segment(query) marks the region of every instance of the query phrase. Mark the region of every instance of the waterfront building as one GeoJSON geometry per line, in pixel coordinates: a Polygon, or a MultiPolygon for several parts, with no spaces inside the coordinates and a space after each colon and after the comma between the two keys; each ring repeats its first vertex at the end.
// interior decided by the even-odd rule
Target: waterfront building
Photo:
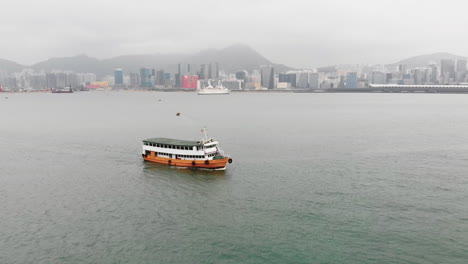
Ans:
{"type": "Polygon", "coordinates": [[[358,86],[358,80],[357,73],[355,72],[348,72],[346,76],[346,88],[357,88],[358,86]]]}
{"type": "Polygon", "coordinates": [[[428,66],[431,70],[430,75],[430,82],[433,84],[438,84],[439,82],[439,78],[438,69],[437,65],[433,64],[432,64],[428,66]]]}
{"type": "Polygon", "coordinates": [[[115,68],[114,75],[114,81],[115,85],[123,85],[124,83],[124,73],[122,69],[120,68],[116,69],[115,68]]]}
{"type": "Polygon", "coordinates": [[[141,81],[140,76],[138,73],[130,73],[129,83],[131,87],[136,87],[141,85],[141,81]]]}
{"type": "Polygon", "coordinates": [[[402,74],[406,74],[407,72],[407,65],[405,64],[400,64],[398,67],[398,71],[402,74]]]}
{"type": "Polygon", "coordinates": [[[309,76],[309,88],[312,89],[318,89],[319,87],[319,73],[310,73],[309,76]]]}
{"type": "Polygon", "coordinates": [[[165,85],[165,74],[164,70],[160,70],[156,72],[155,84],[158,85],[165,85]]]}
{"type": "Polygon", "coordinates": [[[148,68],[141,68],[140,71],[140,78],[141,83],[140,86],[143,87],[149,88],[154,86],[154,83],[152,82],[153,76],[153,70],[148,68]]]}
{"type": "Polygon", "coordinates": [[[194,75],[190,76],[188,76],[187,75],[182,77],[182,84],[181,88],[186,89],[197,89],[198,87],[198,76],[194,75]]]}
{"type": "Polygon", "coordinates": [[[275,75],[273,66],[263,66],[262,65],[260,75],[261,73],[261,87],[269,89],[274,89],[275,75]]]}
{"type": "Polygon", "coordinates": [[[248,72],[244,70],[240,71],[237,71],[235,75],[235,77],[236,79],[241,81],[241,87],[242,89],[246,87],[245,86],[248,80],[247,78],[248,76],[248,72]]]}
{"type": "Polygon", "coordinates": [[[46,87],[49,89],[53,89],[57,88],[56,79],[56,75],[53,73],[47,73],[46,76],[46,87]]]}
{"type": "Polygon", "coordinates": [[[297,73],[293,72],[292,73],[288,73],[288,77],[289,81],[288,81],[291,85],[292,88],[296,88],[297,86],[297,73]]]}
{"type": "Polygon", "coordinates": [[[278,82],[285,83],[289,83],[289,75],[285,73],[280,73],[278,76],[278,82]]]}
{"type": "Polygon", "coordinates": [[[242,89],[242,86],[243,80],[233,79],[226,79],[221,81],[222,86],[230,90],[238,90],[242,89]]]}
{"type": "Polygon", "coordinates": [[[302,89],[308,88],[309,77],[309,73],[307,72],[300,72],[296,75],[298,76],[297,79],[296,87],[302,89]]]}
{"type": "Polygon", "coordinates": [[[456,81],[459,82],[464,82],[467,75],[467,60],[463,59],[459,59],[458,61],[457,59],[456,76],[456,81]]]}
{"type": "Polygon", "coordinates": [[[454,81],[455,75],[455,64],[454,60],[448,59],[445,59],[441,60],[441,75],[440,80],[441,78],[442,83],[446,84],[454,81]]]}
{"type": "Polygon", "coordinates": [[[371,73],[371,78],[370,82],[373,84],[386,84],[386,74],[382,72],[378,71],[374,71],[372,72],[371,73]]]}
{"type": "Polygon", "coordinates": [[[467,60],[465,59],[459,59],[458,61],[457,59],[457,64],[456,71],[459,72],[466,72],[467,70],[467,60]]]}

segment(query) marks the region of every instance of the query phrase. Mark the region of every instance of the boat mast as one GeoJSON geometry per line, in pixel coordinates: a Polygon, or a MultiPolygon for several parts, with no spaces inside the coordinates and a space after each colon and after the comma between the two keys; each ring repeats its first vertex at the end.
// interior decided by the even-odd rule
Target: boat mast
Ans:
{"type": "Polygon", "coordinates": [[[205,138],[205,142],[209,141],[208,140],[207,134],[207,130],[205,126],[202,130],[204,133],[205,138]]]}

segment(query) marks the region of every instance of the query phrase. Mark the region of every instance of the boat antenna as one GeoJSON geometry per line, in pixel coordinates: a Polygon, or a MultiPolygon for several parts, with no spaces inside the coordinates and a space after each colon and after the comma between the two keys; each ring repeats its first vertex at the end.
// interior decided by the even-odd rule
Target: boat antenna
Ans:
{"type": "Polygon", "coordinates": [[[205,142],[208,141],[207,132],[206,126],[204,127],[203,127],[202,131],[204,134],[205,138],[205,142]]]}

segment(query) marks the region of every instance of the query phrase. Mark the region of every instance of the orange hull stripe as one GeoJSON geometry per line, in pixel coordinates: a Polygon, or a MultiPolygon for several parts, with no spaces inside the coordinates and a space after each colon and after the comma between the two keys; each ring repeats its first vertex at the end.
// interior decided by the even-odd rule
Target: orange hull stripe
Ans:
{"type": "Polygon", "coordinates": [[[206,168],[213,169],[220,168],[224,168],[230,159],[228,158],[216,160],[209,160],[209,164],[205,164],[205,160],[190,160],[172,159],[160,157],[154,157],[153,155],[149,155],[146,157],[144,157],[144,160],[157,163],[181,167],[187,167],[206,168]],[[193,162],[195,162],[195,165],[193,165],[193,162]]]}

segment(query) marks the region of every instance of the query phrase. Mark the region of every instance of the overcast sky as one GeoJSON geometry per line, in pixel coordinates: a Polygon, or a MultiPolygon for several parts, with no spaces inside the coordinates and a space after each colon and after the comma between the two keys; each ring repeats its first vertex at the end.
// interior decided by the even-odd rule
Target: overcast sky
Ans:
{"type": "Polygon", "coordinates": [[[274,62],[296,67],[310,67],[344,63],[391,63],[410,56],[442,51],[468,56],[468,1],[464,0],[299,0],[195,0],[34,0],[2,0],[0,18],[0,57],[25,64],[31,64],[48,58],[85,54],[99,58],[105,58],[127,54],[156,53],[187,53],[209,48],[221,48],[236,43],[244,43],[255,49],[274,62]]]}

